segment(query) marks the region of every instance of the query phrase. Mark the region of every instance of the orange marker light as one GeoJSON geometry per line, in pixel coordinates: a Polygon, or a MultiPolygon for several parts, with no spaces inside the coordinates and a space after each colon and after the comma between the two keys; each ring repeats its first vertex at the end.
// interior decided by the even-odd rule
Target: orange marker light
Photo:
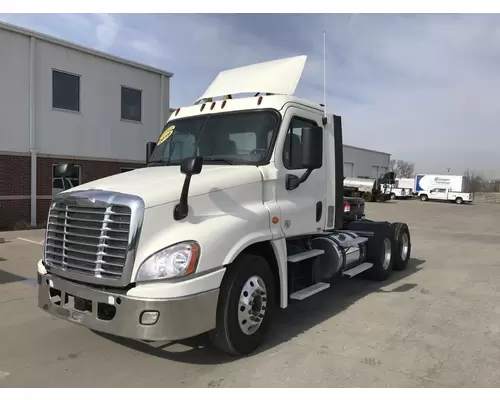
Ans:
{"type": "Polygon", "coordinates": [[[277,217],[273,217],[272,220],[273,224],[275,224],[279,223],[280,219],[277,217]]]}

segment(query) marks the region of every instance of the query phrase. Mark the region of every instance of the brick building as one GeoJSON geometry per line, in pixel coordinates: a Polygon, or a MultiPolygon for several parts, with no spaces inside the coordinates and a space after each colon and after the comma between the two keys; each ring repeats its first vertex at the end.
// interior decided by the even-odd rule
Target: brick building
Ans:
{"type": "Polygon", "coordinates": [[[0,22],[0,104],[0,214],[0,229],[11,229],[23,223],[38,227],[46,221],[48,206],[53,194],[61,190],[61,182],[53,177],[54,164],[63,161],[71,161],[79,166],[79,174],[71,179],[74,185],[142,166],[145,160],[145,143],[156,140],[161,129],[171,112],[169,100],[171,73],[102,53],[51,37],[0,22]]]}

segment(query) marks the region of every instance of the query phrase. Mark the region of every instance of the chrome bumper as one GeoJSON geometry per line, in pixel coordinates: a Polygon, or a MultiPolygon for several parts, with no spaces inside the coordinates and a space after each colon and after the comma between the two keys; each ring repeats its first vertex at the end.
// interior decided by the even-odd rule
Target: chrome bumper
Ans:
{"type": "Polygon", "coordinates": [[[92,288],[71,282],[50,274],[38,275],[38,306],[52,315],[96,331],[102,332],[117,336],[139,340],[158,341],[178,340],[194,336],[215,329],[217,304],[219,289],[191,296],[173,299],[150,299],[130,297],[92,288]],[[158,312],[158,318],[154,324],[148,325],[141,323],[142,314],[148,311],[158,312]]]}

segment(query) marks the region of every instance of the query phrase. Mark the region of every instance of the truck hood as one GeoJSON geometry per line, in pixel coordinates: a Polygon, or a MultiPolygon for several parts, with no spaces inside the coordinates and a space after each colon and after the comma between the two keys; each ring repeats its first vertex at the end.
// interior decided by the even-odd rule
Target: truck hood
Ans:
{"type": "MultiPolygon", "coordinates": [[[[141,196],[147,208],[179,200],[185,177],[180,171],[180,166],[159,166],[157,167],[139,168],[131,171],[110,176],[77,186],[64,192],[67,193],[85,190],[106,190],[141,196]]],[[[189,198],[211,192],[261,181],[263,176],[257,166],[213,165],[204,165],[200,174],[192,176],[190,185],[189,198]]]]}

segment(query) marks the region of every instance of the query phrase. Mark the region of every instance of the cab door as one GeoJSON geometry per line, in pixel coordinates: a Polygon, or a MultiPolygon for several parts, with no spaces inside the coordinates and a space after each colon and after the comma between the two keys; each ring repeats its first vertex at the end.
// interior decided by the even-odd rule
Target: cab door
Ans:
{"type": "Polygon", "coordinates": [[[294,189],[286,189],[287,174],[294,175],[300,179],[306,171],[302,164],[302,143],[301,132],[303,127],[322,126],[322,115],[296,107],[290,107],[286,112],[282,124],[286,129],[286,133],[281,135],[276,147],[275,164],[278,170],[278,177],[276,191],[277,202],[281,211],[281,227],[286,238],[316,232],[323,228],[326,214],[326,199],[327,189],[326,185],[325,132],[323,132],[323,141],[322,168],[313,170],[307,180],[294,189]]]}
{"type": "Polygon", "coordinates": [[[448,196],[448,192],[447,189],[441,188],[432,189],[434,190],[433,198],[437,200],[447,200],[448,196]]]}

